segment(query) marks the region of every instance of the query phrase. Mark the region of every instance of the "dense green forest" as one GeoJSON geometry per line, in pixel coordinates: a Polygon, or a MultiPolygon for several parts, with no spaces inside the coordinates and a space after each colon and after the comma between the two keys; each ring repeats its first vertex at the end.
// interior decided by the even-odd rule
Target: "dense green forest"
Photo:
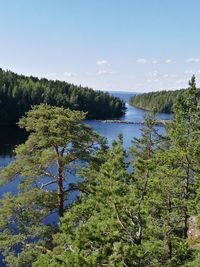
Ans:
{"type": "Polygon", "coordinates": [[[46,266],[55,267],[61,266],[86,267],[106,266],[111,267],[163,267],[199,267],[200,257],[200,141],[200,108],[195,81],[195,76],[191,78],[189,90],[183,91],[182,97],[176,100],[174,106],[174,116],[172,122],[166,126],[166,134],[159,133],[155,125],[155,114],[150,114],[145,117],[145,124],[141,130],[141,137],[133,139],[132,145],[128,151],[123,149],[123,135],[114,141],[111,148],[107,147],[107,141],[96,133],[88,126],[81,122],[85,116],[83,112],[42,104],[34,107],[19,121],[19,126],[29,132],[29,136],[26,142],[15,149],[16,159],[0,171],[0,180],[2,184],[17,180],[19,184],[17,194],[5,194],[0,201],[0,248],[9,267],[17,267],[33,266],[38,267],[46,266]],[[69,184],[69,175],[72,170],[77,170],[76,174],[81,178],[69,184]],[[50,224],[44,220],[53,214],[58,216],[58,221],[50,224]],[[70,195],[75,192],[79,193],[69,203],[70,195]]]}
{"type": "Polygon", "coordinates": [[[87,112],[87,118],[102,118],[100,119],[118,117],[125,113],[125,105],[123,101],[116,97],[112,96],[105,92],[99,91],[95,91],[91,89],[67,83],[63,81],[55,81],[44,79],[46,78],[39,79],[35,77],[28,77],[16,74],[10,71],[4,71],[0,68],[0,124],[11,124],[15,123],[29,110],[31,106],[36,104],[45,103],[56,106],[60,106],[74,110],[79,110],[87,112]]]}
{"type": "MultiPolygon", "coordinates": [[[[129,99],[129,103],[134,106],[147,110],[153,111],[154,109],[157,112],[171,113],[173,112],[172,108],[175,101],[177,97],[181,97],[181,96],[184,92],[184,91],[188,89],[179,89],[181,90],[169,91],[161,91],[145,93],[137,95],[134,96],[129,99]]],[[[200,96],[200,90],[196,90],[198,91],[198,95],[200,96]]]]}

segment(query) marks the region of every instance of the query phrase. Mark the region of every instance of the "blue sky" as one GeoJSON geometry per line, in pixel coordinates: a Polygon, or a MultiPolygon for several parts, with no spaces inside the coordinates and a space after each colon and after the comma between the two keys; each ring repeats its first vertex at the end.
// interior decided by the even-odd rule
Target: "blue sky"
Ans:
{"type": "Polygon", "coordinates": [[[0,67],[20,73],[53,79],[58,79],[102,90],[120,90],[138,92],[186,87],[188,80],[194,72],[197,77],[197,84],[200,77],[200,0],[194,0],[0,0],[0,67]]]}

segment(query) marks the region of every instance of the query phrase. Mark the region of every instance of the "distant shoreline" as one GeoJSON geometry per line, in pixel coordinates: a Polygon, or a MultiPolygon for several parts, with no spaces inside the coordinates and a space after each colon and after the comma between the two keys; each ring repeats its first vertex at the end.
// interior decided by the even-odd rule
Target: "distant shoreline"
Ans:
{"type": "MultiPolygon", "coordinates": [[[[118,120],[93,120],[95,121],[103,123],[112,123],[127,124],[139,125],[143,125],[146,123],[143,121],[134,121],[118,120]]],[[[170,121],[172,120],[156,120],[155,123],[155,125],[162,126],[164,126],[172,122],[170,121]]]]}

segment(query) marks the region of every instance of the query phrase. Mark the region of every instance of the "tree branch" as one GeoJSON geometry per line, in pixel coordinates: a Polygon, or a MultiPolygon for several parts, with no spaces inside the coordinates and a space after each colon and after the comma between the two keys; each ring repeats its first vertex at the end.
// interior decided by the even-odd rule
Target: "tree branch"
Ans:
{"type": "Polygon", "coordinates": [[[120,217],[119,211],[115,202],[113,206],[116,213],[117,219],[123,229],[127,232],[127,230],[120,217]]]}
{"type": "Polygon", "coordinates": [[[80,187],[81,186],[75,185],[71,186],[71,187],[67,189],[63,192],[64,194],[68,192],[74,191],[78,190],[76,191],[80,191],[88,195],[91,193],[85,189],[80,187]]]}
{"type": "MultiPolygon", "coordinates": [[[[42,246],[36,245],[34,245],[36,248],[42,250],[43,253],[49,253],[52,251],[42,246]]],[[[33,244],[26,244],[27,247],[29,247],[33,244]]]]}
{"type": "Polygon", "coordinates": [[[47,186],[52,184],[57,183],[57,180],[52,180],[54,181],[50,181],[46,183],[41,185],[40,188],[41,189],[42,189],[47,186]]]}

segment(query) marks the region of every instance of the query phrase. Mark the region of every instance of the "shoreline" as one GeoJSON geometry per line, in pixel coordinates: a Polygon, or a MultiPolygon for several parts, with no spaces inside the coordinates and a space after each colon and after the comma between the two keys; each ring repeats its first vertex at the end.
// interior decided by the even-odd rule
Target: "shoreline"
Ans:
{"type": "MultiPolygon", "coordinates": [[[[127,124],[139,125],[143,125],[146,123],[143,121],[134,121],[118,120],[94,120],[94,121],[102,123],[112,123],[127,124]]],[[[172,120],[156,120],[155,123],[155,125],[162,126],[164,126],[172,122],[170,121],[172,120]]]]}

